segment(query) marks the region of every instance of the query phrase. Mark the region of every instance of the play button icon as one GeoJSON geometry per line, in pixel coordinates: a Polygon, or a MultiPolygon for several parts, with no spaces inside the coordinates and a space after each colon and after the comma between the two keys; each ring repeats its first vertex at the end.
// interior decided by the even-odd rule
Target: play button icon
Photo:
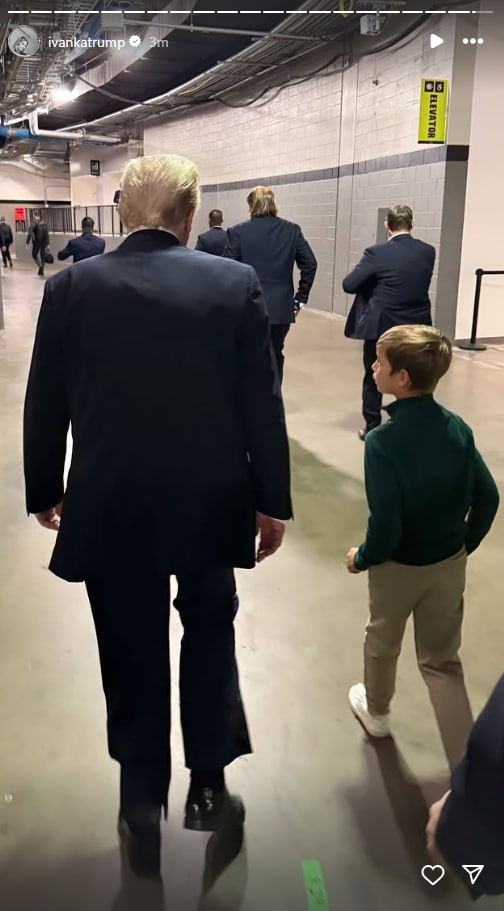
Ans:
{"type": "Polygon", "coordinates": [[[435,34],[431,34],[430,37],[430,45],[431,49],[433,49],[439,46],[444,43],[444,39],[441,37],[435,34]]]}

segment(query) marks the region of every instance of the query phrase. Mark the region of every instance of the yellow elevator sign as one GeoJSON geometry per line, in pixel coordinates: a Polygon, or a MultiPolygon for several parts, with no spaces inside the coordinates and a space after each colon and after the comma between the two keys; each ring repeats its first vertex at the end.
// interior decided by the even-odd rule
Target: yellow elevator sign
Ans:
{"type": "Polygon", "coordinates": [[[444,143],[446,134],[448,90],[448,79],[421,79],[419,127],[418,143],[444,143]]]}

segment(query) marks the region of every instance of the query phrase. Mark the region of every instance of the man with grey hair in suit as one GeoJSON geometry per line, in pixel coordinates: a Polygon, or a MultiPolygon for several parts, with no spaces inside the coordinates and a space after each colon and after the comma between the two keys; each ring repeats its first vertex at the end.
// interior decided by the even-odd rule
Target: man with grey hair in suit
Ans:
{"type": "Polygon", "coordinates": [[[175,155],[158,155],[130,160],[123,174],[119,212],[129,235],[115,251],[80,262],[47,281],[39,318],[25,402],[24,445],[27,510],[45,527],[58,533],[49,569],[65,581],[85,582],[95,623],[107,709],[109,753],[121,765],[119,829],[127,844],[130,867],[140,876],[160,875],[161,810],[167,811],[171,767],[169,617],[171,575],[176,575],[178,589],[175,603],[184,629],[180,659],[180,707],[186,766],[192,773],[183,822],[188,829],[207,832],[244,823],[242,800],[226,791],[224,770],[233,760],[252,751],[241,695],[235,653],[234,621],[238,608],[234,568],[251,568],[281,547],[285,521],[291,518],[289,451],[283,406],[271,350],[268,315],[255,270],[186,247],[200,194],[198,170],[192,162],[175,155]],[[64,473],[67,434],[71,425],[73,440],[71,467],[65,486],[64,473]]]}

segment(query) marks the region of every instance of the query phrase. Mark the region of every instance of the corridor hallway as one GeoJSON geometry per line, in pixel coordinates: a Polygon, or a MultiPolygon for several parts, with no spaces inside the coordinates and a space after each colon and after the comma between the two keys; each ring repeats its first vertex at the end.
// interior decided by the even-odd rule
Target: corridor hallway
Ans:
{"type": "MultiPolygon", "coordinates": [[[[305,310],[287,339],[284,390],[292,453],[295,522],[289,524],[283,550],[254,571],[237,573],[241,606],[237,621],[237,646],[243,692],[255,753],[229,769],[228,784],[243,795],[248,810],[243,844],[183,831],[182,816],[187,784],[177,714],[178,616],[172,611],[173,707],[173,775],[168,823],[163,826],[163,889],[121,875],[116,833],[118,773],[106,752],[104,707],[93,626],[83,586],[64,583],[46,570],[54,538],[25,514],[22,469],[22,404],[43,283],[29,265],[16,264],[2,275],[6,330],[0,334],[0,499],[3,528],[0,549],[0,907],[6,911],[186,911],[306,911],[308,905],[302,871],[303,859],[317,860],[323,868],[329,911],[468,911],[474,904],[450,874],[434,889],[421,880],[426,807],[446,790],[448,772],[427,694],[416,667],[410,630],[400,664],[397,696],[393,708],[394,741],[370,744],[347,706],[347,687],[361,678],[362,638],[366,615],[366,575],[349,576],[343,559],[349,546],[360,544],[367,520],[363,484],[363,446],[358,439],[361,374],[360,346],[343,338],[343,322],[305,310]]],[[[478,713],[503,669],[502,565],[504,517],[502,508],[490,535],[470,562],[463,656],[473,709],[478,713]]],[[[467,420],[502,492],[504,487],[504,352],[490,349],[482,354],[455,353],[453,368],[440,386],[439,399],[467,420]]],[[[478,911],[502,911],[503,898],[478,902],[478,911]]]]}

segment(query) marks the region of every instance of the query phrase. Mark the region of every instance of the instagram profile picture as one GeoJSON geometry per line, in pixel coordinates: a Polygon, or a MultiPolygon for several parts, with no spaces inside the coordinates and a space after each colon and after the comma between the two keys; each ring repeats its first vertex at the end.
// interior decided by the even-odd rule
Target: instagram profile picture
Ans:
{"type": "Polygon", "coordinates": [[[11,51],[15,56],[22,57],[30,57],[35,55],[39,49],[40,41],[38,34],[34,29],[28,26],[18,26],[11,30],[8,37],[8,44],[11,51]]]}

